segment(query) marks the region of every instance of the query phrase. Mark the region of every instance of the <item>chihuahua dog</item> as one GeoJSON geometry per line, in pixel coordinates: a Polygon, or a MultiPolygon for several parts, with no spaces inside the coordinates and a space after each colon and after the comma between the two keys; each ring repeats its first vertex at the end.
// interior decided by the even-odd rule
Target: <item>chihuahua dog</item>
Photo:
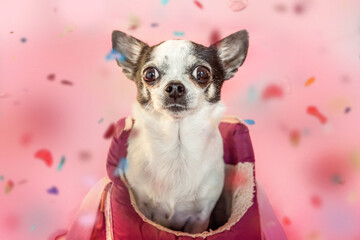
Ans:
{"type": "Polygon", "coordinates": [[[223,82],[233,77],[238,68],[242,65],[246,57],[248,48],[248,34],[246,30],[241,30],[207,47],[187,40],[168,40],[154,46],[150,46],[139,40],[120,31],[112,31],[112,48],[124,55],[126,59],[117,59],[118,64],[129,79],[135,82],[137,89],[137,100],[133,107],[132,116],[134,120],[134,124],[128,140],[127,168],[125,176],[134,194],[137,206],[144,216],[159,224],[171,229],[191,233],[199,233],[207,230],[211,213],[223,190],[225,169],[223,158],[223,142],[218,126],[225,110],[220,98],[223,82]]]}

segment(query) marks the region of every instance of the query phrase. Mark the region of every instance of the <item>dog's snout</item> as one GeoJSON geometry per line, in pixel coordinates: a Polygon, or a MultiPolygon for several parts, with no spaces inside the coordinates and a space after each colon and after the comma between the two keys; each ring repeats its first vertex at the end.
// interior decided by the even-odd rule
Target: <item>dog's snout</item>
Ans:
{"type": "Polygon", "coordinates": [[[185,87],[181,82],[171,82],[165,87],[165,91],[166,93],[169,97],[174,99],[182,97],[185,93],[186,92],[185,87]]]}

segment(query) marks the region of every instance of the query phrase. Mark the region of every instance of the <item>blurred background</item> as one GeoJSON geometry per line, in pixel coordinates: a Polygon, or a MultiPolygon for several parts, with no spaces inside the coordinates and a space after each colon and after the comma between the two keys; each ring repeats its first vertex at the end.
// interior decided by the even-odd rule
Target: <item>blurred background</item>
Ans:
{"type": "Polygon", "coordinates": [[[110,142],[104,135],[111,124],[121,118],[129,115],[136,96],[135,84],[127,79],[113,60],[105,60],[111,49],[111,32],[115,29],[124,31],[152,45],[168,39],[188,39],[205,45],[242,29],[248,29],[250,36],[250,44],[247,59],[234,78],[224,83],[222,98],[227,107],[227,114],[236,115],[248,123],[256,156],[257,179],[264,187],[276,213],[290,240],[360,240],[360,129],[358,125],[360,118],[360,2],[356,0],[329,1],[325,0],[271,0],[267,1],[225,0],[175,0],[123,1],[119,0],[95,1],[49,0],[23,1],[0,1],[0,239],[12,240],[33,239],[49,239],[69,226],[84,196],[95,183],[105,175],[105,161],[110,142]]]}

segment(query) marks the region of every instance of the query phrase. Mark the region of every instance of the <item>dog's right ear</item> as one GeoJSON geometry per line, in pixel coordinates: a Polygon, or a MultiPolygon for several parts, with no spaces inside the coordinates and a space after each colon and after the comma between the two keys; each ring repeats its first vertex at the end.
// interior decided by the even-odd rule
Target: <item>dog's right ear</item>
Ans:
{"type": "Polygon", "coordinates": [[[122,68],[124,73],[130,80],[134,80],[135,77],[136,65],[140,55],[144,47],[148,47],[149,46],[145,43],[123,32],[116,30],[112,32],[112,48],[126,57],[123,59],[116,59],[118,65],[122,68]]]}

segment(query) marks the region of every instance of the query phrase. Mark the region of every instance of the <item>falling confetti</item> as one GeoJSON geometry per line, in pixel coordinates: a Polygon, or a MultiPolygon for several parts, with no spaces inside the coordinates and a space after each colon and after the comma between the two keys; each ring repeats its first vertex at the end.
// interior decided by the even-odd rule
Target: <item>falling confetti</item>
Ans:
{"type": "Polygon", "coordinates": [[[57,187],[53,186],[53,187],[47,190],[47,191],[49,194],[58,195],[59,191],[58,191],[57,187]]]}
{"type": "Polygon", "coordinates": [[[251,119],[245,119],[244,122],[248,125],[254,125],[255,123],[255,121],[251,119]]]}
{"type": "Polygon", "coordinates": [[[49,74],[47,77],[48,80],[50,81],[54,81],[55,79],[55,74],[49,74]]]}
{"type": "Polygon", "coordinates": [[[174,37],[175,36],[181,37],[179,36],[184,36],[184,32],[179,31],[175,31],[174,33],[174,37]]]}
{"type": "Polygon", "coordinates": [[[43,160],[48,167],[51,167],[53,162],[52,156],[49,150],[45,149],[42,149],[40,150],[35,153],[35,157],[40,159],[43,160]]]}
{"type": "Polygon", "coordinates": [[[322,124],[325,124],[327,122],[327,118],[319,112],[317,108],[314,106],[308,106],[307,111],[308,114],[313,116],[317,117],[322,124]]]}
{"type": "Polygon", "coordinates": [[[3,181],[5,179],[4,176],[1,175],[0,177],[0,181],[3,181]]]}
{"type": "Polygon", "coordinates": [[[13,34],[15,32],[11,31],[10,34],[13,34]]]}
{"type": "Polygon", "coordinates": [[[63,167],[63,165],[64,165],[66,160],[65,156],[62,156],[62,157],[58,166],[58,171],[61,171],[63,167]]]}
{"type": "Polygon", "coordinates": [[[230,9],[235,12],[244,10],[248,5],[248,0],[230,0],[230,9]]]}
{"type": "Polygon", "coordinates": [[[311,198],[311,203],[314,207],[319,208],[322,206],[322,201],[320,197],[316,195],[313,195],[311,198]]]}
{"type": "Polygon", "coordinates": [[[117,167],[114,171],[114,176],[117,176],[122,175],[126,172],[128,167],[128,163],[126,158],[121,158],[121,160],[119,162],[117,167]]]}
{"type": "Polygon", "coordinates": [[[113,136],[115,133],[115,124],[112,123],[107,129],[106,132],[105,132],[103,137],[106,139],[113,137],[113,136]]]}
{"type": "Polygon", "coordinates": [[[303,14],[305,10],[305,4],[300,2],[299,2],[295,4],[294,7],[294,12],[299,15],[303,14]]]}
{"type": "Polygon", "coordinates": [[[16,184],[18,185],[22,185],[28,182],[27,181],[26,179],[23,179],[16,184]]]}
{"type": "Polygon", "coordinates": [[[61,84],[71,86],[74,84],[70,81],[66,80],[61,80],[61,84]]]}
{"type": "Polygon", "coordinates": [[[151,27],[158,27],[158,23],[151,23],[151,27]]]}
{"type": "Polygon", "coordinates": [[[262,94],[262,99],[265,100],[273,98],[279,98],[283,97],[283,92],[282,88],[274,84],[269,84],[265,89],[262,94]]]}
{"type": "Polygon", "coordinates": [[[7,93],[0,93],[0,99],[2,99],[9,98],[11,95],[7,93]]]}
{"type": "Polygon", "coordinates": [[[215,29],[211,32],[210,37],[210,44],[213,44],[219,41],[220,39],[220,35],[219,30],[215,29]]]}
{"type": "Polygon", "coordinates": [[[169,0],[161,0],[161,4],[165,6],[166,5],[168,4],[169,0]]]}
{"type": "Polygon", "coordinates": [[[140,23],[140,19],[136,16],[132,16],[134,15],[128,17],[130,18],[128,18],[130,25],[129,23],[129,28],[127,29],[131,30],[135,30],[139,27],[141,22],[140,23]]]}
{"type": "Polygon", "coordinates": [[[33,224],[30,229],[31,232],[34,231],[35,228],[35,224],[33,224]]]}
{"type": "Polygon", "coordinates": [[[315,81],[315,77],[312,77],[310,78],[306,81],[305,86],[308,86],[314,83],[315,81]]]}
{"type": "Polygon", "coordinates": [[[278,12],[283,12],[287,11],[287,7],[283,4],[278,4],[274,6],[274,9],[278,12]]]}
{"type": "Polygon", "coordinates": [[[104,120],[104,118],[102,118],[98,120],[98,122],[99,124],[103,122],[104,120]]]}
{"type": "Polygon", "coordinates": [[[8,180],[6,184],[5,190],[5,194],[9,194],[12,190],[14,188],[14,184],[13,181],[9,180],[8,180]]]}
{"type": "Polygon", "coordinates": [[[26,133],[22,135],[20,141],[23,146],[25,146],[29,145],[32,140],[32,137],[30,133],[26,133]]]}
{"type": "Polygon", "coordinates": [[[299,144],[301,135],[300,136],[300,132],[298,130],[294,130],[290,132],[290,140],[293,146],[297,146],[299,144]]]}
{"type": "Polygon", "coordinates": [[[291,225],[291,220],[286,216],[284,216],[283,219],[282,223],[283,221],[283,225],[291,225]]]}
{"type": "Polygon", "coordinates": [[[69,33],[74,31],[75,29],[75,25],[71,24],[68,24],[64,29],[64,31],[60,34],[59,35],[60,38],[63,37],[69,33]]]}
{"type": "Polygon", "coordinates": [[[19,40],[23,43],[26,43],[27,41],[27,39],[23,37],[24,38],[22,38],[19,40]]]}
{"type": "Polygon", "coordinates": [[[201,9],[203,9],[203,5],[198,1],[196,0],[194,1],[195,5],[201,9]]]}
{"type": "Polygon", "coordinates": [[[89,160],[91,157],[91,156],[90,152],[84,150],[80,152],[79,155],[80,160],[85,161],[89,160]]]}
{"type": "Polygon", "coordinates": [[[345,184],[345,180],[343,180],[343,179],[339,174],[335,174],[331,177],[331,181],[336,184],[343,185],[345,184]]]}
{"type": "Polygon", "coordinates": [[[124,54],[122,54],[116,50],[114,49],[113,49],[105,56],[105,60],[107,61],[116,59],[122,62],[126,60],[126,58],[124,54]]]}
{"type": "Polygon", "coordinates": [[[345,110],[345,114],[349,113],[351,110],[350,106],[349,108],[348,106],[345,110]]]}

